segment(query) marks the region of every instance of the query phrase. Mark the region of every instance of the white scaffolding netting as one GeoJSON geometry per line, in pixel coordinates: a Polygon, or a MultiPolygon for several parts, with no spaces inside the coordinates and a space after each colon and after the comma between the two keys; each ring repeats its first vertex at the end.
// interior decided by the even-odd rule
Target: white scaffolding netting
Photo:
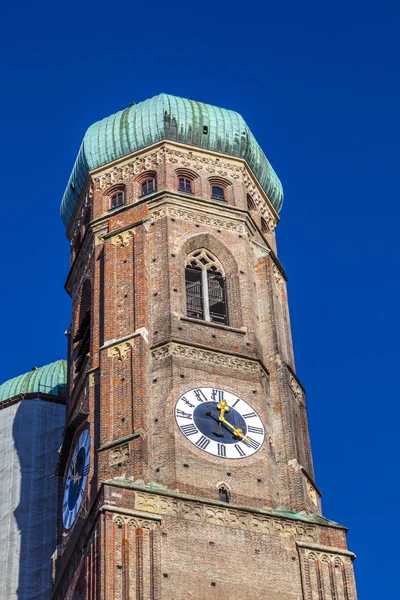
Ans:
{"type": "Polygon", "coordinates": [[[57,451],[62,441],[62,433],[65,421],[65,406],[36,399],[23,401],[0,410],[0,600],[49,600],[51,593],[51,556],[55,550],[56,540],[57,505],[57,477],[50,479],[55,470],[58,456],[57,451]]]}

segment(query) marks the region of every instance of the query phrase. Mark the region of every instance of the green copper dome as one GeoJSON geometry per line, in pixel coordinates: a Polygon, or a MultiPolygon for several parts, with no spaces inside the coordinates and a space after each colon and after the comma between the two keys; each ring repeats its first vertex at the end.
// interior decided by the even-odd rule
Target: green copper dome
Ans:
{"type": "Polygon", "coordinates": [[[34,368],[29,372],[9,380],[0,385],[0,402],[7,400],[21,394],[33,393],[38,392],[58,396],[65,395],[67,379],[67,360],[59,360],[48,365],[38,368],[34,368]]]}
{"type": "Polygon", "coordinates": [[[277,211],[281,208],[283,200],[282,186],[277,176],[244,120],[238,113],[206,104],[165,94],[161,94],[128,108],[93,124],[86,132],[62,200],[61,213],[63,223],[68,226],[88,174],[92,170],[162,140],[171,140],[245,159],[277,211]]]}

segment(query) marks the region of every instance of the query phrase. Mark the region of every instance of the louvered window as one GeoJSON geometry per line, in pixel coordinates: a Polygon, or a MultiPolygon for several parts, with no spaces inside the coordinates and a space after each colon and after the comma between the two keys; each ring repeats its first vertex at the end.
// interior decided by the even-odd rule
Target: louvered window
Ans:
{"type": "Polygon", "coordinates": [[[204,249],[193,251],[187,258],[185,271],[186,281],[187,313],[190,317],[223,324],[228,324],[228,318],[226,297],[225,280],[222,267],[217,259],[204,249]]]}

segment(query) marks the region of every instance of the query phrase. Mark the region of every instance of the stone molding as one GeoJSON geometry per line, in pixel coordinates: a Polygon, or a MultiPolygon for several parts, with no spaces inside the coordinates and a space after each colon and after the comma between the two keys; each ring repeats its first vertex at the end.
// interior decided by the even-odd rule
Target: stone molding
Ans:
{"type": "Polygon", "coordinates": [[[245,234],[245,227],[243,222],[238,222],[236,221],[218,218],[209,214],[189,210],[182,208],[167,206],[169,207],[163,207],[151,210],[149,215],[150,221],[155,221],[167,216],[173,218],[185,220],[193,223],[200,224],[226,230],[237,233],[245,234]]]}
{"type": "Polygon", "coordinates": [[[266,376],[267,374],[258,361],[204,349],[179,343],[171,342],[151,350],[153,360],[160,360],[169,356],[176,356],[193,360],[197,360],[203,363],[251,373],[256,373],[262,376],[266,376]]]}
{"type": "Polygon", "coordinates": [[[128,230],[111,237],[111,244],[124,248],[128,246],[130,242],[130,240],[134,237],[135,233],[135,231],[131,229],[128,230]]]}
{"type": "Polygon", "coordinates": [[[132,349],[134,345],[134,340],[139,336],[143,337],[147,344],[148,342],[148,332],[145,327],[141,327],[134,332],[130,335],[124,337],[117,340],[112,340],[105,343],[100,349],[101,350],[107,349],[107,355],[110,357],[115,357],[122,361],[127,358],[129,353],[132,349]]]}
{"type": "Polygon", "coordinates": [[[124,182],[128,178],[133,178],[148,170],[154,169],[165,160],[178,167],[190,168],[196,172],[205,171],[213,175],[235,180],[241,179],[244,183],[247,191],[252,197],[261,214],[266,220],[272,232],[276,228],[278,221],[277,215],[270,203],[259,190],[258,185],[249,172],[245,160],[225,157],[221,158],[210,152],[187,150],[183,147],[163,141],[162,146],[147,152],[142,152],[138,155],[114,165],[92,175],[94,184],[96,190],[102,190],[107,189],[116,184],[124,182]]]}
{"type": "Polygon", "coordinates": [[[249,531],[257,533],[274,535],[285,538],[308,542],[317,542],[317,530],[315,526],[310,524],[301,524],[291,521],[248,512],[232,507],[226,508],[193,501],[186,501],[175,498],[135,491],[135,506],[138,510],[170,516],[186,520],[192,520],[214,525],[249,531]]]}
{"type": "Polygon", "coordinates": [[[299,402],[304,403],[304,395],[303,391],[301,387],[295,378],[292,374],[289,375],[290,381],[290,386],[292,390],[295,397],[299,402]]]}

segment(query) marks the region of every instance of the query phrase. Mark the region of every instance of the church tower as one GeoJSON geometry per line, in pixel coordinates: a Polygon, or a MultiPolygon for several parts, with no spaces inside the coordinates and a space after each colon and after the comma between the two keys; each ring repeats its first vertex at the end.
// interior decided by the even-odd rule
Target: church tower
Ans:
{"type": "Polygon", "coordinates": [[[93,124],[85,135],[62,202],[61,213],[71,245],[70,271],[65,286],[72,299],[72,321],[69,333],[69,389],[64,439],[58,468],[60,487],[57,549],[54,559],[54,600],[266,600],[357,600],[352,565],[354,555],[346,549],[346,528],[321,516],[320,493],[314,479],[303,385],[295,372],[286,287],[286,274],[277,256],[275,233],[283,197],[281,183],[242,117],[235,112],[163,94],[93,124]]]}

